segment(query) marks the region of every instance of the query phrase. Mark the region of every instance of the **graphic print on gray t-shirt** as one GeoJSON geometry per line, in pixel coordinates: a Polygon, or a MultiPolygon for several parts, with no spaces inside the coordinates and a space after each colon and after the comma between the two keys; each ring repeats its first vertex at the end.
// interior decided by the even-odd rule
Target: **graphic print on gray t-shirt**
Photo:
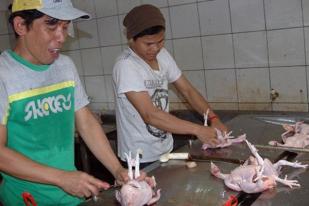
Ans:
{"type": "MultiPolygon", "coordinates": [[[[167,111],[168,103],[168,90],[164,89],[156,89],[154,93],[151,98],[154,105],[158,108],[163,111],[167,111]]],[[[148,124],[146,124],[147,129],[149,133],[156,137],[160,138],[162,141],[167,138],[167,132],[163,131],[148,124]]]]}

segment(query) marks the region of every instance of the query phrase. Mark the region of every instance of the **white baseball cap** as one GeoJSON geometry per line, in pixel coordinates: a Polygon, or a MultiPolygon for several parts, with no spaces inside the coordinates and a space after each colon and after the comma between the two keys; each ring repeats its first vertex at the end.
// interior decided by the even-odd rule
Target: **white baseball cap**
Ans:
{"type": "Polygon", "coordinates": [[[13,13],[18,11],[29,10],[35,9],[47,15],[57,19],[64,20],[73,20],[78,18],[89,19],[91,18],[90,14],[73,7],[71,0],[13,0],[12,9],[13,13]]]}

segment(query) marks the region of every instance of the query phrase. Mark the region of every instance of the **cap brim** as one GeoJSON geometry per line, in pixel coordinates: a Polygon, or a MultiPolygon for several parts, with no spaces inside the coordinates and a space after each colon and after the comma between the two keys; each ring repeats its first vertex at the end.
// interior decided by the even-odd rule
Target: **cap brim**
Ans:
{"type": "Polygon", "coordinates": [[[71,7],[60,7],[62,8],[54,9],[56,8],[51,9],[45,8],[37,9],[41,12],[47,15],[57,19],[64,20],[72,20],[80,18],[85,19],[90,19],[91,17],[91,15],[85,12],[75,8],[71,7]]]}

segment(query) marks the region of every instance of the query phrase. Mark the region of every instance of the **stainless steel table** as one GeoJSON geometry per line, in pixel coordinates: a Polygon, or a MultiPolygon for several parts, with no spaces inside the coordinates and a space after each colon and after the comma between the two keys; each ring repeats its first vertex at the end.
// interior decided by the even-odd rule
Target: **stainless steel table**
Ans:
{"type": "MultiPolygon", "coordinates": [[[[210,162],[205,160],[213,158],[220,161],[216,163],[224,173],[228,173],[234,168],[238,166],[237,161],[243,161],[249,156],[250,152],[245,144],[234,145],[228,148],[215,150],[201,151],[201,142],[195,141],[191,147],[185,146],[178,150],[180,152],[188,152],[195,157],[199,157],[198,166],[189,170],[185,165],[185,161],[175,160],[171,160],[166,163],[161,163],[157,162],[144,169],[150,174],[155,176],[158,184],[157,188],[161,188],[162,197],[156,205],[161,206],[193,206],[198,205],[221,206],[227,200],[230,195],[236,195],[245,197],[244,199],[251,197],[245,194],[236,192],[231,190],[224,185],[223,181],[212,176],[209,171],[210,166],[210,162]]],[[[285,123],[292,123],[299,120],[308,120],[306,114],[299,113],[294,116],[286,115],[267,116],[263,115],[239,115],[227,123],[235,135],[245,132],[249,141],[255,144],[259,144],[266,145],[269,140],[280,139],[280,135],[284,131],[280,124],[285,123]]],[[[260,195],[256,195],[257,199],[250,203],[242,202],[244,203],[239,205],[269,206],[290,205],[305,206],[309,205],[309,171],[304,169],[284,168],[282,174],[283,178],[285,174],[294,179],[298,179],[302,187],[293,189],[288,188],[278,183],[277,188],[271,191],[265,191],[260,195]]],[[[259,152],[262,157],[266,157],[273,161],[283,158],[293,161],[297,160],[309,162],[309,153],[297,153],[285,152],[278,150],[260,149],[259,152]]],[[[95,202],[91,199],[81,205],[118,205],[114,196],[115,190],[101,192],[99,201],[95,202]]]]}
{"type": "MultiPolygon", "coordinates": [[[[161,188],[161,196],[160,201],[155,205],[162,206],[187,206],[210,205],[222,205],[228,198],[231,194],[235,194],[237,193],[225,187],[222,181],[214,177],[209,173],[210,163],[208,162],[200,162],[196,168],[188,169],[185,165],[185,161],[171,160],[167,163],[155,163],[155,169],[148,173],[155,176],[158,184],[157,189],[161,188]]],[[[114,195],[115,191],[113,189],[101,193],[98,201],[90,200],[82,205],[106,205],[117,205],[114,195]]],[[[223,163],[221,162],[217,165],[228,171],[237,166],[237,165],[230,163],[223,163]]]]}
{"type": "MultiPolygon", "coordinates": [[[[289,206],[309,206],[309,172],[308,168],[306,169],[298,169],[286,167],[283,170],[283,175],[280,177],[284,177],[284,174],[287,174],[289,179],[297,179],[302,186],[299,188],[295,188],[291,189],[282,185],[281,186],[280,182],[275,190],[263,192],[259,197],[251,206],[282,206],[280,205],[289,206]]],[[[301,162],[308,164],[309,162],[301,162]]]]}

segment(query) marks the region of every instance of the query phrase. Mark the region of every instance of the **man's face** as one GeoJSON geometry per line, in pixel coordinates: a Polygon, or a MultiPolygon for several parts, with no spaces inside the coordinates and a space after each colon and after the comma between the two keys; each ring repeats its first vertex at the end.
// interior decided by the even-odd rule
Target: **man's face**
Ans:
{"type": "Polygon", "coordinates": [[[148,63],[153,61],[156,60],[156,57],[159,52],[164,45],[164,42],[165,32],[163,29],[162,31],[156,34],[152,35],[146,35],[142,37],[137,38],[135,41],[131,42],[130,46],[135,52],[137,54],[145,61],[148,62],[148,63]]]}
{"type": "Polygon", "coordinates": [[[27,31],[22,35],[20,35],[20,41],[15,49],[20,55],[29,61],[34,64],[51,64],[59,57],[59,53],[67,36],[67,30],[70,22],[55,19],[46,15],[42,17],[34,20],[27,31]]]}

